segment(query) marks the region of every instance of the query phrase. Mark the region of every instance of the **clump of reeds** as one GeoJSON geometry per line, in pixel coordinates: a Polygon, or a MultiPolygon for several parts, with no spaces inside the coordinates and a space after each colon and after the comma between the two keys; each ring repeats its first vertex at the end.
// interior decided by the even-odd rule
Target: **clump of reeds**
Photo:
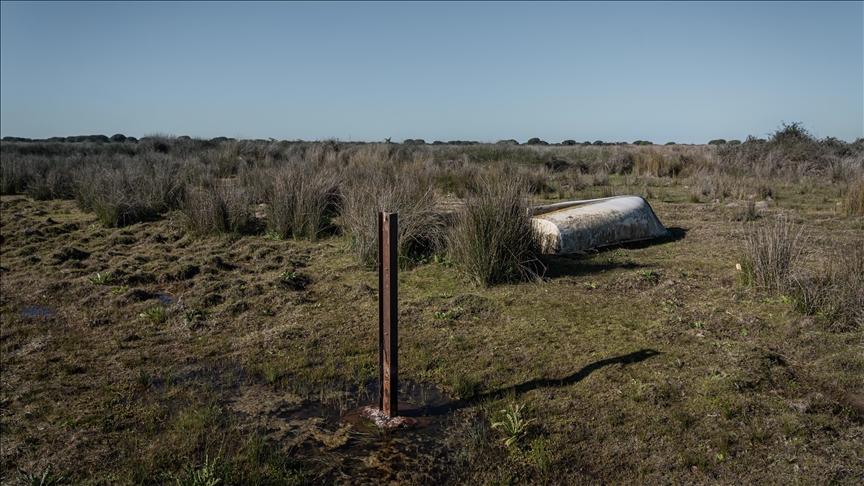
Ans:
{"type": "Polygon", "coordinates": [[[435,208],[436,197],[423,174],[406,172],[394,173],[379,171],[362,172],[358,169],[344,187],[342,203],[340,207],[342,226],[349,236],[352,249],[363,264],[372,267],[378,263],[378,225],[377,214],[382,211],[398,214],[398,241],[400,266],[405,267],[412,261],[416,261],[435,254],[443,248],[445,220],[443,214],[435,208]]]}
{"type": "Polygon", "coordinates": [[[459,269],[476,284],[486,286],[504,282],[527,281],[538,277],[537,262],[534,253],[537,246],[535,232],[532,224],[527,183],[519,177],[488,174],[478,180],[477,191],[466,198],[464,209],[455,215],[454,225],[449,233],[448,244],[450,256],[459,269]]]}
{"type": "Polygon", "coordinates": [[[184,222],[187,229],[192,232],[201,235],[211,235],[223,233],[232,233],[245,234],[257,232],[258,226],[252,207],[252,199],[243,186],[237,185],[235,180],[221,181],[217,179],[210,179],[199,185],[187,188],[184,203],[181,210],[185,217],[184,222]]]}
{"type": "Polygon", "coordinates": [[[744,230],[746,251],[745,260],[742,270],[746,282],[755,287],[762,290],[779,294],[784,294],[789,290],[792,282],[792,271],[801,258],[805,239],[803,235],[803,227],[796,228],[793,222],[786,217],[781,215],[772,222],[767,222],[763,224],[745,226],[744,230]]]}
{"type": "Polygon", "coordinates": [[[316,239],[330,226],[330,219],[335,215],[340,199],[340,177],[330,170],[295,164],[290,164],[271,172],[269,187],[264,196],[267,204],[267,230],[284,238],[290,236],[296,239],[304,238],[312,240],[316,239]]]}
{"type": "Polygon", "coordinates": [[[794,279],[793,293],[799,310],[806,314],[823,316],[828,319],[829,325],[838,330],[864,329],[864,241],[860,241],[852,246],[830,252],[824,264],[809,272],[803,272],[794,279]]]}

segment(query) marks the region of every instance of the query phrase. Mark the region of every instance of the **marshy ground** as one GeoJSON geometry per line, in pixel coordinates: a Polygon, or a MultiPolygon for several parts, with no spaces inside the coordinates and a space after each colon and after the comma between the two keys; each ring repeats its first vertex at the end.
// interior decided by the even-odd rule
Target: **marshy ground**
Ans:
{"type": "MultiPolygon", "coordinates": [[[[794,292],[772,292],[749,285],[735,265],[747,263],[746,228],[786,218],[805,232],[801,268],[824,268],[837,252],[861,251],[863,216],[842,211],[845,194],[826,178],[762,178],[770,193],[747,194],[753,183],[727,175],[726,184],[744,189],[717,196],[693,190],[706,179],[676,174],[645,176],[578,172],[572,180],[585,181],[578,191],[535,194],[535,202],[628,193],[643,194],[672,236],[668,239],[615,246],[573,256],[539,256],[546,273],[538,280],[474,286],[445,252],[415,260],[400,272],[400,372],[402,401],[429,418],[425,427],[383,433],[365,425],[350,412],[377,399],[377,273],[357,258],[355,235],[337,229],[314,239],[282,237],[272,231],[199,234],[175,211],[114,228],[70,198],[38,200],[23,193],[0,198],[2,255],[0,422],[0,479],[8,485],[45,472],[74,484],[190,484],[207,473],[227,484],[527,484],[860,484],[864,477],[864,332],[860,322],[804,311],[794,292]]],[[[541,177],[563,177],[544,168],[541,177]]]]}

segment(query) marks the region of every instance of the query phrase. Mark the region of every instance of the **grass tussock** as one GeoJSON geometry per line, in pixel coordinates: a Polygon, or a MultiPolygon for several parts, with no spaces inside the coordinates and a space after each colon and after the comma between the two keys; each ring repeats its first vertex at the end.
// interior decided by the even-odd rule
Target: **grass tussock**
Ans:
{"type": "Polygon", "coordinates": [[[264,199],[268,206],[267,223],[268,231],[284,238],[291,236],[296,239],[316,240],[331,225],[330,220],[334,216],[340,200],[340,177],[329,170],[320,170],[307,166],[287,165],[271,173],[271,179],[264,199]]]}
{"type": "Polygon", "coordinates": [[[488,175],[478,179],[478,191],[466,197],[464,210],[457,214],[448,241],[449,252],[454,262],[464,275],[477,285],[488,286],[498,283],[534,280],[538,275],[534,253],[536,246],[536,239],[529,210],[531,206],[528,200],[528,184],[519,177],[497,177],[488,175]]]}
{"type": "Polygon", "coordinates": [[[842,197],[841,204],[842,212],[847,216],[864,216],[864,175],[851,181],[845,189],[842,197]]]}
{"type": "Polygon", "coordinates": [[[219,180],[211,181],[216,187],[197,186],[187,189],[185,201],[181,210],[185,217],[185,223],[187,230],[200,235],[210,235],[226,233],[251,234],[257,232],[258,225],[252,206],[252,200],[244,187],[233,184],[229,181],[221,184],[219,180]]]}
{"type": "Polygon", "coordinates": [[[752,224],[744,228],[746,253],[745,262],[742,268],[745,280],[749,284],[761,290],[782,295],[788,291],[792,283],[792,271],[801,258],[805,239],[803,235],[803,227],[798,227],[785,216],[779,216],[774,221],[761,224],[752,224]]]}
{"type": "Polygon", "coordinates": [[[817,269],[796,277],[793,290],[799,310],[808,315],[817,315],[824,316],[832,328],[840,330],[864,329],[864,241],[860,241],[849,247],[832,251],[824,264],[817,269]]]}
{"type": "Polygon", "coordinates": [[[400,173],[389,175],[383,172],[362,174],[356,171],[357,176],[344,186],[344,196],[340,209],[343,230],[349,235],[351,247],[360,262],[369,267],[377,266],[378,256],[378,229],[377,214],[382,211],[398,214],[398,241],[400,266],[405,267],[412,261],[417,261],[436,254],[443,248],[445,220],[443,214],[435,208],[436,196],[419,173],[400,173]]]}

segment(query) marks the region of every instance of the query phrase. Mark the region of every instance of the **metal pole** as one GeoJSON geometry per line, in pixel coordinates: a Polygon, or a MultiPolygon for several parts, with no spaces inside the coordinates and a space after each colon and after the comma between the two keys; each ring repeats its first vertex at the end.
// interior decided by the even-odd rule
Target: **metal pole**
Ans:
{"type": "Polygon", "coordinates": [[[398,226],[397,214],[383,212],[379,214],[379,409],[385,414],[391,417],[398,416],[398,263],[398,248],[397,244],[398,226]]]}

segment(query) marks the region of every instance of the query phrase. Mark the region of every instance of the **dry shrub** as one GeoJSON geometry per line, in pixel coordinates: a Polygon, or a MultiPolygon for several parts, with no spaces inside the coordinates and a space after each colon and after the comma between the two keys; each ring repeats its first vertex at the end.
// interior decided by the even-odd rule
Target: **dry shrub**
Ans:
{"type": "Polygon", "coordinates": [[[348,233],[352,247],[360,262],[370,267],[376,266],[378,261],[378,212],[398,213],[398,241],[400,266],[404,268],[411,262],[436,254],[443,247],[445,218],[435,207],[436,198],[429,186],[427,177],[419,173],[400,173],[368,171],[368,166],[366,171],[356,170],[345,185],[343,200],[340,208],[343,229],[348,233]]]}
{"type": "Polygon", "coordinates": [[[803,247],[805,240],[802,236],[804,227],[796,229],[794,224],[784,215],[779,215],[773,223],[755,224],[745,226],[744,230],[746,249],[745,262],[743,266],[744,280],[751,285],[761,290],[782,295],[789,289],[792,282],[792,271],[801,258],[803,247]]]}
{"type": "Polygon", "coordinates": [[[265,194],[265,200],[268,205],[267,223],[268,231],[275,233],[284,238],[290,236],[296,239],[303,238],[315,241],[330,225],[330,220],[335,214],[340,195],[340,178],[332,171],[304,165],[291,164],[272,172],[270,185],[265,194]]]}
{"type": "Polygon", "coordinates": [[[538,278],[537,261],[534,255],[536,247],[536,237],[531,220],[527,182],[518,177],[501,174],[488,174],[478,179],[478,191],[466,198],[464,209],[455,215],[455,223],[449,234],[448,244],[450,256],[463,274],[476,284],[486,286],[504,282],[524,281],[538,278]]]}

